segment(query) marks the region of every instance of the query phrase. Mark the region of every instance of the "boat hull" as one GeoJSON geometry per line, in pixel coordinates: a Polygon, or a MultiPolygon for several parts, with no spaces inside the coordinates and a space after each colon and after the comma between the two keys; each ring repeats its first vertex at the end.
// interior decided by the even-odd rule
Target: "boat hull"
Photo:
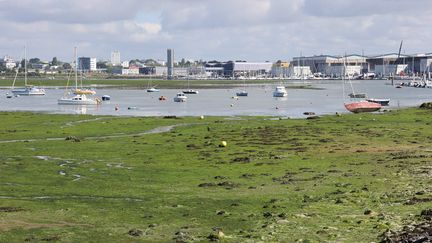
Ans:
{"type": "Polygon", "coordinates": [[[362,102],[356,102],[345,104],[344,105],[347,110],[354,113],[355,113],[374,112],[380,110],[382,106],[380,104],[372,102],[364,101],[360,101],[362,102]]]}
{"type": "Polygon", "coordinates": [[[174,100],[174,102],[186,102],[187,98],[179,97],[175,97],[174,100]]]}
{"type": "Polygon", "coordinates": [[[59,105],[98,105],[99,103],[97,101],[93,100],[78,101],[69,99],[59,99],[58,102],[59,105]]]}
{"type": "Polygon", "coordinates": [[[248,93],[246,92],[237,92],[236,95],[239,96],[244,96],[242,97],[248,96],[248,93]]]}
{"type": "Polygon", "coordinates": [[[25,96],[30,96],[45,95],[45,91],[44,89],[32,88],[25,88],[21,89],[16,89],[11,91],[14,95],[25,96]]]}
{"type": "Polygon", "coordinates": [[[184,90],[183,93],[186,94],[198,94],[199,92],[195,90],[184,90]]]}
{"type": "Polygon", "coordinates": [[[390,101],[390,99],[367,99],[368,103],[369,102],[377,103],[383,106],[388,106],[390,101]]]}
{"type": "Polygon", "coordinates": [[[101,103],[101,100],[97,98],[96,99],[92,99],[88,98],[84,95],[77,95],[75,96],[70,98],[66,97],[58,99],[58,104],[61,105],[97,105],[101,103]]]}

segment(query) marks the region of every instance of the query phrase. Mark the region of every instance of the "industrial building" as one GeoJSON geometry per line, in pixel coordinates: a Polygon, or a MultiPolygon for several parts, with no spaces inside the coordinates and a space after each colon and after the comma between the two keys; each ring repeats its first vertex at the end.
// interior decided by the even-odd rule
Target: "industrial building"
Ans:
{"type": "Polygon", "coordinates": [[[78,69],[83,72],[90,72],[97,71],[97,62],[96,58],[84,57],[79,57],[78,60],[78,69]]]}
{"type": "Polygon", "coordinates": [[[306,66],[310,67],[310,73],[319,73],[329,77],[335,78],[339,77],[343,74],[345,68],[345,74],[350,76],[354,76],[362,74],[367,72],[368,68],[368,64],[365,56],[353,54],[354,55],[340,56],[336,56],[324,55],[305,57],[294,57],[293,59],[292,66],[302,67],[306,66]]]}
{"type": "Polygon", "coordinates": [[[426,73],[431,72],[432,53],[421,54],[405,55],[399,55],[396,53],[389,54],[371,57],[366,60],[370,66],[369,71],[375,73],[379,76],[405,75],[416,76],[420,76],[426,73]]]}
{"type": "Polygon", "coordinates": [[[254,62],[238,61],[232,62],[234,61],[228,61],[224,66],[224,75],[227,77],[232,77],[236,78],[241,77],[247,78],[254,77],[267,77],[270,72],[272,68],[273,64],[274,63],[268,62],[254,62]]]}
{"type": "MultiPolygon", "coordinates": [[[[339,78],[343,74],[353,77],[368,73],[373,73],[379,77],[385,77],[397,75],[411,75],[420,76],[425,74],[431,72],[432,57],[432,53],[407,55],[399,55],[394,53],[368,57],[356,54],[344,56],[338,56],[324,55],[304,57],[294,57],[290,67],[310,67],[311,72],[315,74],[321,74],[328,77],[339,78]]],[[[291,76],[298,77],[298,73],[299,72],[290,73],[291,76]]]]}

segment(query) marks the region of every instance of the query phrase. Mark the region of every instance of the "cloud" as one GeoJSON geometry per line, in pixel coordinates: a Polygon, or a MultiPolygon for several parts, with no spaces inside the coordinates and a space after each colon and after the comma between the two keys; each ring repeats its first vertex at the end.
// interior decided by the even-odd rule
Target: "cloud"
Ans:
{"type": "Polygon", "coordinates": [[[429,25],[432,21],[432,2],[428,0],[361,0],[191,0],[91,0],[41,0],[37,1],[29,0],[0,0],[0,27],[2,34],[0,41],[0,55],[18,53],[25,42],[29,44],[29,52],[46,59],[56,56],[71,59],[72,46],[79,45],[81,54],[101,58],[109,58],[111,50],[120,50],[123,58],[165,58],[165,48],[176,48],[176,56],[191,59],[212,59],[227,60],[239,59],[256,61],[286,59],[299,55],[327,54],[360,53],[363,49],[366,54],[376,54],[395,51],[401,39],[405,39],[405,52],[430,52],[428,44],[432,34],[429,30],[429,25]]]}

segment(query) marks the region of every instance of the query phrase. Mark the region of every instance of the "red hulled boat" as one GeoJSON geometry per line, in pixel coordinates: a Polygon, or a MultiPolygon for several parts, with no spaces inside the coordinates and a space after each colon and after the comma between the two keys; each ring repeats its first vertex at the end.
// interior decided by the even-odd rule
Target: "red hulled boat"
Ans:
{"type": "Polygon", "coordinates": [[[381,104],[372,102],[364,101],[358,101],[360,102],[355,102],[344,104],[345,108],[349,111],[354,113],[371,112],[377,111],[381,109],[381,104]]]}

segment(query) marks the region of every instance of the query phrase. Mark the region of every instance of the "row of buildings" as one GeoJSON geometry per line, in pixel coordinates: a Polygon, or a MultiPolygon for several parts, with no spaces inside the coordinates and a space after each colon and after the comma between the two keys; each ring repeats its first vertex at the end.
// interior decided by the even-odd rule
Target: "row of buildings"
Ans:
{"type": "MultiPolygon", "coordinates": [[[[262,62],[230,61],[225,62],[215,61],[210,61],[192,65],[180,67],[175,62],[173,49],[168,49],[166,63],[157,62],[157,65],[131,64],[127,61],[121,61],[120,51],[113,51],[111,54],[111,66],[110,73],[118,75],[130,75],[134,76],[143,75],[158,77],[165,77],[169,79],[186,77],[195,78],[272,78],[272,77],[301,79],[315,77],[324,77],[337,78],[343,75],[354,76],[368,76],[372,75],[380,77],[386,77],[396,75],[414,75],[419,76],[431,73],[432,53],[408,55],[399,55],[394,53],[376,56],[351,55],[341,56],[324,55],[300,57],[294,57],[292,61],[262,62]]],[[[108,70],[98,68],[96,58],[88,57],[78,57],[78,69],[84,72],[102,72],[108,70]]],[[[6,56],[0,60],[0,65],[8,69],[14,69],[19,64],[10,57],[6,56]]],[[[47,63],[38,63],[32,68],[41,70],[49,68],[47,63]]]]}
{"type": "Polygon", "coordinates": [[[304,57],[295,57],[291,63],[291,66],[305,67],[309,67],[311,73],[318,74],[316,73],[331,77],[339,77],[344,73],[351,76],[368,74],[372,73],[380,77],[385,77],[397,75],[401,75],[420,76],[432,72],[431,68],[432,58],[432,53],[408,55],[399,55],[396,53],[391,53],[389,54],[374,56],[351,55],[343,56],[336,56],[324,55],[304,57]]]}

